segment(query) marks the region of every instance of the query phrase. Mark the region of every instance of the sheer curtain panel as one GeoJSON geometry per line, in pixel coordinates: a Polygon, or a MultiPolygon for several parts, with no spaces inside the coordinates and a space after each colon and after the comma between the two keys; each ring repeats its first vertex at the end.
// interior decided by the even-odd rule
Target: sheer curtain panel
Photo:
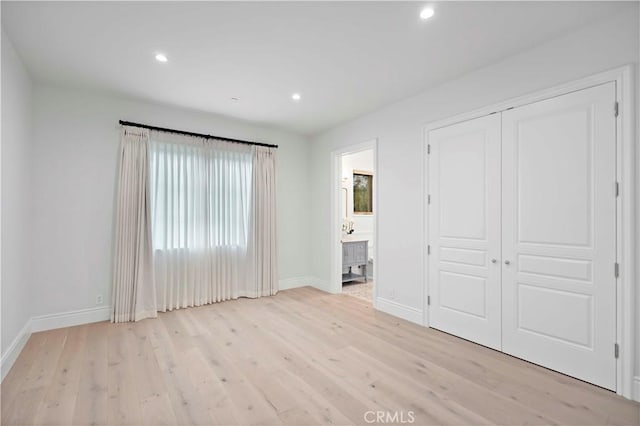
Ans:
{"type": "Polygon", "coordinates": [[[158,310],[163,311],[218,302],[247,295],[242,289],[252,277],[248,274],[250,262],[248,250],[250,212],[252,205],[252,146],[152,131],[150,147],[151,157],[150,182],[151,180],[153,260],[156,283],[158,310]]]}
{"type": "Polygon", "coordinates": [[[152,263],[151,224],[149,190],[149,134],[148,130],[124,126],[122,130],[120,163],[117,186],[114,267],[111,322],[137,321],[145,318],[157,316],[156,299],[152,263]]]}

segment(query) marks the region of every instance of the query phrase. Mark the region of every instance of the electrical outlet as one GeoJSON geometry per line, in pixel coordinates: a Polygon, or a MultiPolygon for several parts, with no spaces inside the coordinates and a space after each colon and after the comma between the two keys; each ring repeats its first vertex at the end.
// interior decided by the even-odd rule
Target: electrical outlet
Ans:
{"type": "Polygon", "coordinates": [[[103,304],[103,296],[100,294],[96,296],[96,305],[100,305],[103,304]]]}

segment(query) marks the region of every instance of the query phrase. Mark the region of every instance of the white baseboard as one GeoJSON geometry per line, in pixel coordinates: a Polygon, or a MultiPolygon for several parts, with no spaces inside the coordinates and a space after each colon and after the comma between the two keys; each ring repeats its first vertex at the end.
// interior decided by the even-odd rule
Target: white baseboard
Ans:
{"type": "Polygon", "coordinates": [[[31,318],[25,324],[11,344],[7,349],[4,354],[2,354],[0,362],[0,372],[1,376],[0,380],[3,380],[17,359],[29,338],[31,334],[31,318]]]}
{"type": "Polygon", "coordinates": [[[406,320],[417,324],[422,325],[423,318],[423,314],[422,310],[404,305],[394,301],[379,297],[377,297],[374,304],[375,309],[406,320]]]}
{"type": "Polygon", "coordinates": [[[68,327],[85,324],[109,320],[110,316],[111,308],[108,306],[102,307],[84,309],[54,314],[38,316],[31,319],[31,331],[36,332],[68,327]]]}
{"type": "Polygon", "coordinates": [[[323,280],[317,277],[310,277],[311,281],[310,285],[322,291],[329,293],[335,293],[335,291],[330,288],[329,281],[323,280]]]}
{"type": "Polygon", "coordinates": [[[311,286],[318,289],[322,291],[331,293],[331,290],[329,288],[328,281],[320,280],[322,279],[312,276],[304,276],[300,277],[297,277],[279,280],[279,290],[284,290],[301,287],[307,286],[311,286]]]}
{"type": "Polygon", "coordinates": [[[307,286],[313,286],[313,283],[317,280],[313,277],[309,276],[303,276],[301,277],[296,277],[284,279],[279,280],[279,290],[285,290],[290,289],[307,286]]]}
{"type": "Polygon", "coordinates": [[[633,380],[632,399],[636,401],[640,402],[640,376],[635,376],[633,380]]]}

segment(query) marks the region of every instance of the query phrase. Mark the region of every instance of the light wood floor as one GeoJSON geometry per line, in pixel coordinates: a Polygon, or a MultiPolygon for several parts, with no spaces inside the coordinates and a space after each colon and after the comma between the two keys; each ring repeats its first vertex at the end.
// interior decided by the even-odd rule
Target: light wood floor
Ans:
{"type": "Polygon", "coordinates": [[[253,300],[245,299],[162,314],[156,319],[124,324],[99,323],[33,334],[2,386],[2,425],[55,424],[150,424],[249,424],[258,425],[365,424],[366,411],[399,412],[407,421],[411,410],[416,424],[599,424],[639,424],[640,405],[617,396],[613,393],[437,331],[421,327],[373,310],[367,302],[344,295],[329,295],[308,287],[280,292],[277,296],[253,300]]]}

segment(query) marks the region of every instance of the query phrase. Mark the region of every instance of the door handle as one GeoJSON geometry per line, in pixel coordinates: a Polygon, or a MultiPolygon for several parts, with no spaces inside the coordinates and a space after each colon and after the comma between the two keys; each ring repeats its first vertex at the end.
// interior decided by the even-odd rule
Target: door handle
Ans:
{"type": "Polygon", "coordinates": [[[505,262],[505,265],[510,265],[511,262],[509,260],[505,260],[504,264],[505,262]]]}
{"type": "Polygon", "coordinates": [[[491,263],[495,264],[497,261],[497,259],[493,258],[495,259],[491,259],[491,263]]]}

